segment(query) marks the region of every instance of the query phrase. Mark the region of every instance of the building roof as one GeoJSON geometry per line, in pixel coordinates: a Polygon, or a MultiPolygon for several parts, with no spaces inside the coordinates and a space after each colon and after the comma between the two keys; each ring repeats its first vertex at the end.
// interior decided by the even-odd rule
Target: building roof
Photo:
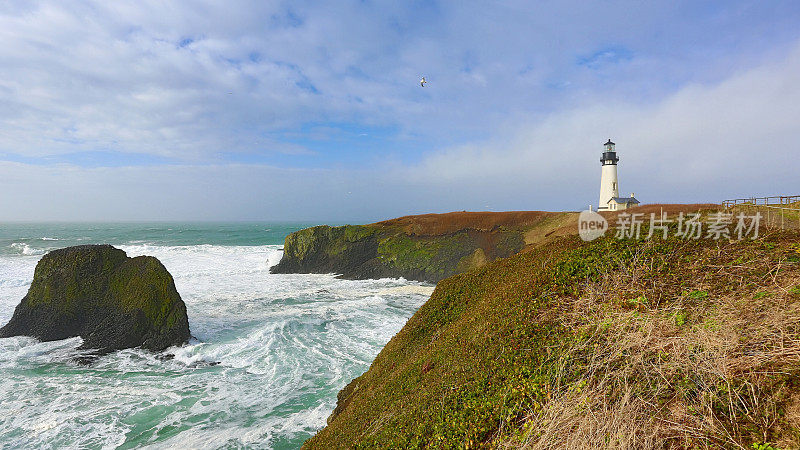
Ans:
{"type": "Polygon", "coordinates": [[[615,145],[615,143],[613,143],[610,139],[610,137],[607,142],[603,145],[615,145]]]}
{"type": "Polygon", "coordinates": [[[640,202],[634,197],[612,197],[607,203],[614,201],[619,204],[623,204],[630,203],[640,204],[640,202]]]}

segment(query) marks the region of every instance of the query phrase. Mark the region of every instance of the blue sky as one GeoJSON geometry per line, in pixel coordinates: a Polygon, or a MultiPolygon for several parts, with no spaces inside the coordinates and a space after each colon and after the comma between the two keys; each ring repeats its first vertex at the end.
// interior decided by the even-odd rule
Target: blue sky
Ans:
{"type": "Polygon", "coordinates": [[[575,210],[596,200],[601,144],[609,137],[619,144],[621,188],[647,202],[718,202],[728,197],[798,193],[796,143],[800,141],[800,95],[795,83],[800,77],[800,3],[793,1],[602,1],[393,2],[351,1],[323,2],[179,2],[141,1],[99,2],[11,1],[0,3],[0,191],[0,220],[252,220],[365,221],[412,213],[458,210],[575,210]],[[420,88],[421,75],[430,83],[420,88]]]}

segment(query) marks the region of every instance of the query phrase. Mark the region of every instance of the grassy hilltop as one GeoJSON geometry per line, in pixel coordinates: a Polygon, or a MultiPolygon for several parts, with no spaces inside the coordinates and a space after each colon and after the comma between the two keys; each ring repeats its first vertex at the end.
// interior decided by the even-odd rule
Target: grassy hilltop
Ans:
{"type": "Polygon", "coordinates": [[[585,244],[574,236],[560,237],[439,282],[433,295],[378,355],[368,371],[347,385],[339,394],[338,405],[327,426],[306,443],[306,448],[475,448],[480,447],[585,448],[798,448],[800,437],[800,237],[797,231],[763,231],[758,239],[737,242],[706,240],[617,240],[610,236],[585,244]]]}

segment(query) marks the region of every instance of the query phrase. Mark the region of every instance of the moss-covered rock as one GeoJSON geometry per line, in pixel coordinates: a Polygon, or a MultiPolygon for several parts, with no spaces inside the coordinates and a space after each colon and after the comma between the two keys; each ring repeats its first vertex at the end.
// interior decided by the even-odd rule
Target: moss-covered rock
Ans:
{"type": "Polygon", "coordinates": [[[378,249],[377,230],[366,226],[352,226],[332,227],[324,225],[301,230],[291,234],[285,239],[284,250],[284,255],[279,264],[272,268],[272,273],[340,273],[352,278],[369,278],[382,275],[379,271],[380,267],[369,263],[376,258],[378,249]]]}
{"type": "Polygon", "coordinates": [[[158,352],[170,346],[185,343],[190,337],[186,307],[175,287],[172,276],[156,258],[148,256],[129,258],[124,252],[109,245],[86,245],[55,250],[44,256],[37,264],[30,289],[17,307],[9,323],[0,330],[0,337],[24,335],[48,341],[80,336],[84,339],[83,348],[94,349],[104,352],[127,348],[140,347],[158,352]]]}

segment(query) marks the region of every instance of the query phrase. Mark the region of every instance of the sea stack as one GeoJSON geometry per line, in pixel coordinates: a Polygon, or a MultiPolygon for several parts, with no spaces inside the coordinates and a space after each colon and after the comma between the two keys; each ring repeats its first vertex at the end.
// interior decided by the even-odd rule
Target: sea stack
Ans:
{"type": "Polygon", "coordinates": [[[82,349],[94,349],[101,353],[107,353],[115,350],[138,347],[154,351],[161,351],[171,346],[186,343],[190,337],[186,307],[175,287],[173,278],[157,258],[148,256],[129,258],[124,251],[108,245],[84,245],[55,250],[45,255],[36,266],[32,283],[27,294],[16,308],[10,322],[0,329],[0,337],[31,336],[46,342],[79,336],[84,339],[82,349]]]}

